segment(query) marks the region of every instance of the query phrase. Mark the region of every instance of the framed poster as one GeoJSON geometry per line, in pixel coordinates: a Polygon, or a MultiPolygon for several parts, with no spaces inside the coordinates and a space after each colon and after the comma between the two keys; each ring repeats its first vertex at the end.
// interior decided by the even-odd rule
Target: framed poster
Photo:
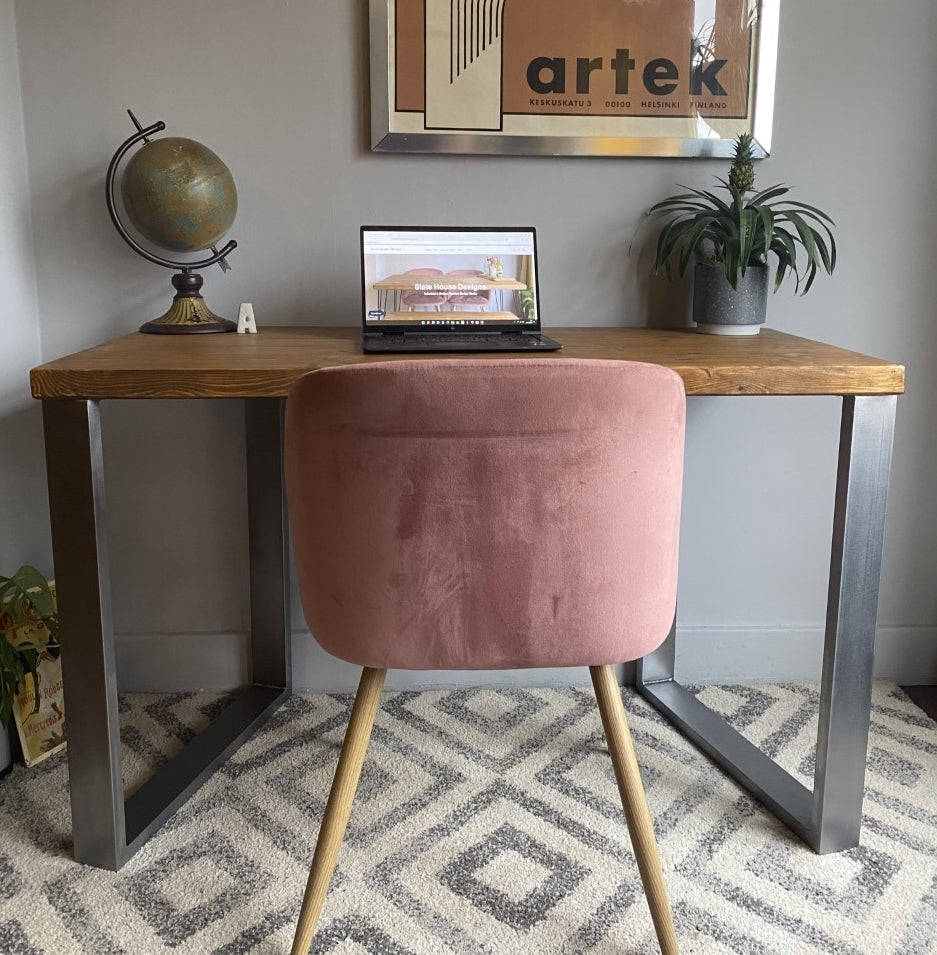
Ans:
{"type": "Polygon", "coordinates": [[[754,135],[759,156],[770,151],[780,0],[527,0],[370,0],[372,150],[381,151],[537,155],[732,156],[734,139],[743,131],[754,135]]]}

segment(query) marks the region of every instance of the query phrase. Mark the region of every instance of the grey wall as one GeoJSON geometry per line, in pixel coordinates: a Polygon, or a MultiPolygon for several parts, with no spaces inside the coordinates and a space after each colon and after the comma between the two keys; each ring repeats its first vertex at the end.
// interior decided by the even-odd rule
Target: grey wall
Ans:
{"type": "MultiPolygon", "coordinates": [[[[17,46],[1,32],[0,53],[18,48],[35,251],[33,279],[20,205],[0,218],[0,240],[13,250],[0,269],[28,305],[11,316],[20,345],[12,360],[3,358],[4,379],[23,378],[35,335],[35,287],[44,361],[133,329],[168,305],[168,273],[133,256],[108,223],[102,191],[106,162],[132,129],[124,111],[129,106],[145,124],[163,118],[171,133],[199,139],[221,155],[234,172],[240,195],[232,273],[207,272],[205,294],[215,311],[235,318],[239,301],[252,301],[259,324],[356,324],[358,297],[357,226],[363,222],[533,222],[540,230],[543,311],[547,324],[685,324],[689,289],[647,279],[645,262],[627,253],[641,210],[682,183],[709,184],[725,163],[683,160],[376,156],[368,151],[368,53],[366,0],[298,0],[261,4],[240,0],[21,0],[15,4],[17,46]]],[[[937,681],[937,601],[934,585],[937,511],[931,505],[929,479],[937,457],[932,415],[936,342],[929,279],[937,249],[931,167],[937,141],[931,114],[910,91],[933,89],[937,75],[931,47],[937,24],[933,0],[904,0],[899,9],[871,0],[783,0],[773,155],[758,166],[759,183],[787,180],[801,198],[823,206],[838,221],[841,267],[803,300],[784,290],[771,302],[770,325],[907,363],[910,388],[900,407],[880,616],[879,675],[937,681]]],[[[680,603],[682,676],[691,679],[816,679],[825,596],[838,407],[833,399],[691,399],[680,603]]],[[[242,447],[238,409],[217,401],[197,407],[156,402],[105,407],[111,545],[123,685],[230,685],[243,675],[243,657],[221,651],[242,646],[246,619],[242,447]]],[[[347,669],[325,660],[306,637],[296,616],[297,685],[348,685],[347,669]]],[[[13,181],[24,183],[14,71],[5,57],[0,111],[15,121],[0,133],[0,166],[14,158],[13,181]]],[[[25,554],[47,551],[46,528],[33,516],[9,538],[25,554]]],[[[0,489],[38,470],[39,450],[30,429],[28,464],[0,462],[0,489]]],[[[27,407],[25,380],[3,385],[6,404],[27,407]]]]}
{"type": "Polygon", "coordinates": [[[11,575],[21,563],[48,563],[48,525],[39,409],[28,393],[27,371],[40,360],[39,327],[29,214],[30,198],[27,174],[19,64],[12,0],[0,0],[0,182],[4,183],[0,192],[0,349],[0,573],[11,575]]]}

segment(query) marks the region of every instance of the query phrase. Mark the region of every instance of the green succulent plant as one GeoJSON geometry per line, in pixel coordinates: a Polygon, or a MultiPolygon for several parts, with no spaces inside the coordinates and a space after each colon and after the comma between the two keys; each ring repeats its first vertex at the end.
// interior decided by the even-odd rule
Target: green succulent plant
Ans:
{"type": "Polygon", "coordinates": [[[34,712],[38,711],[40,701],[38,665],[41,655],[45,652],[55,656],[59,654],[58,633],[58,621],[55,598],[49,583],[41,572],[25,564],[11,577],[0,576],[0,725],[5,727],[9,725],[17,692],[29,676],[34,681],[34,712]],[[11,643],[13,630],[30,625],[34,627],[42,634],[42,639],[11,643]]]}
{"type": "Polygon", "coordinates": [[[646,212],[646,220],[666,220],[658,236],[652,272],[672,279],[674,267],[682,277],[693,260],[722,269],[730,285],[735,289],[748,267],[768,264],[770,254],[778,260],[773,287],[777,291],[789,271],[795,276],[795,291],[806,294],[821,267],[831,275],[836,265],[836,246],[832,228],[835,224],[827,214],[814,206],[784,198],[790,190],[786,185],[778,184],[753,193],[755,177],[751,134],[737,137],[734,158],[727,179],[716,178],[728,195],[724,198],[716,192],[685,187],[689,191],[657,202],[646,212]]]}
{"type": "Polygon", "coordinates": [[[531,321],[535,318],[536,310],[536,306],[533,289],[524,289],[518,293],[525,319],[531,321]]]}

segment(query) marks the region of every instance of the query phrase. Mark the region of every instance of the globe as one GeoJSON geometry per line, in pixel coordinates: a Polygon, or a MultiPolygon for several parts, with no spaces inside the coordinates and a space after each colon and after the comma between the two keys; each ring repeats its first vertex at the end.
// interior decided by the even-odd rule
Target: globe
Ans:
{"type": "Polygon", "coordinates": [[[235,331],[237,325],[210,312],[200,293],[203,280],[198,271],[217,263],[224,271],[228,269],[227,256],[238,244],[230,239],[221,249],[216,248],[232,225],[238,209],[237,191],[230,170],[213,151],[195,140],[181,137],[152,138],[166,128],[162,120],[144,128],[129,109],[128,113],[137,131],[117,149],[107,169],[105,193],[109,215],[120,235],[135,252],[156,265],[179,270],[171,279],[175,293],[171,306],[163,315],[141,326],[141,332],[168,334],[235,331]],[[196,253],[210,249],[211,255],[195,259],[173,259],[142,245],[121,220],[125,217],[137,235],[167,253],[196,253]],[[118,171],[124,156],[139,145],[119,176],[118,171]],[[117,201],[118,180],[122,211],[117,201]]]}
{"type": "Polygon", "coordinates": [[[232,226],[237,210],[237,193],[231,171],[214,152],[194,140],[180,137],[167,137],[148,142],[133,155],[125,168],[121,181],[121,196],[127,216],[134,227],[149,241],[165,250],[183,253],[209,249],[217,244],[232,226]]]}

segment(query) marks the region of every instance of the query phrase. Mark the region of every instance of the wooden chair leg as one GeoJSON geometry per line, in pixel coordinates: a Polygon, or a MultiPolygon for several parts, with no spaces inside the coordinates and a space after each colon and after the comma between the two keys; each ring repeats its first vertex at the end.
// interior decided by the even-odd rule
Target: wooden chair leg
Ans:
{"type": "Polygon", "coordinates": [[[386,670],[365,668],[362,674],[319,833],[290,955],[307,955],[321,912],[350,814],[371,732],[380,701],[386,670]]]}
{"type": "Polygon", "coordinates": [[[635,855],[660,946],[663,955],[680,955],[652,822],[621,697],[621,692],[613,666],[592,666],[590,671],[635,855]]]}

